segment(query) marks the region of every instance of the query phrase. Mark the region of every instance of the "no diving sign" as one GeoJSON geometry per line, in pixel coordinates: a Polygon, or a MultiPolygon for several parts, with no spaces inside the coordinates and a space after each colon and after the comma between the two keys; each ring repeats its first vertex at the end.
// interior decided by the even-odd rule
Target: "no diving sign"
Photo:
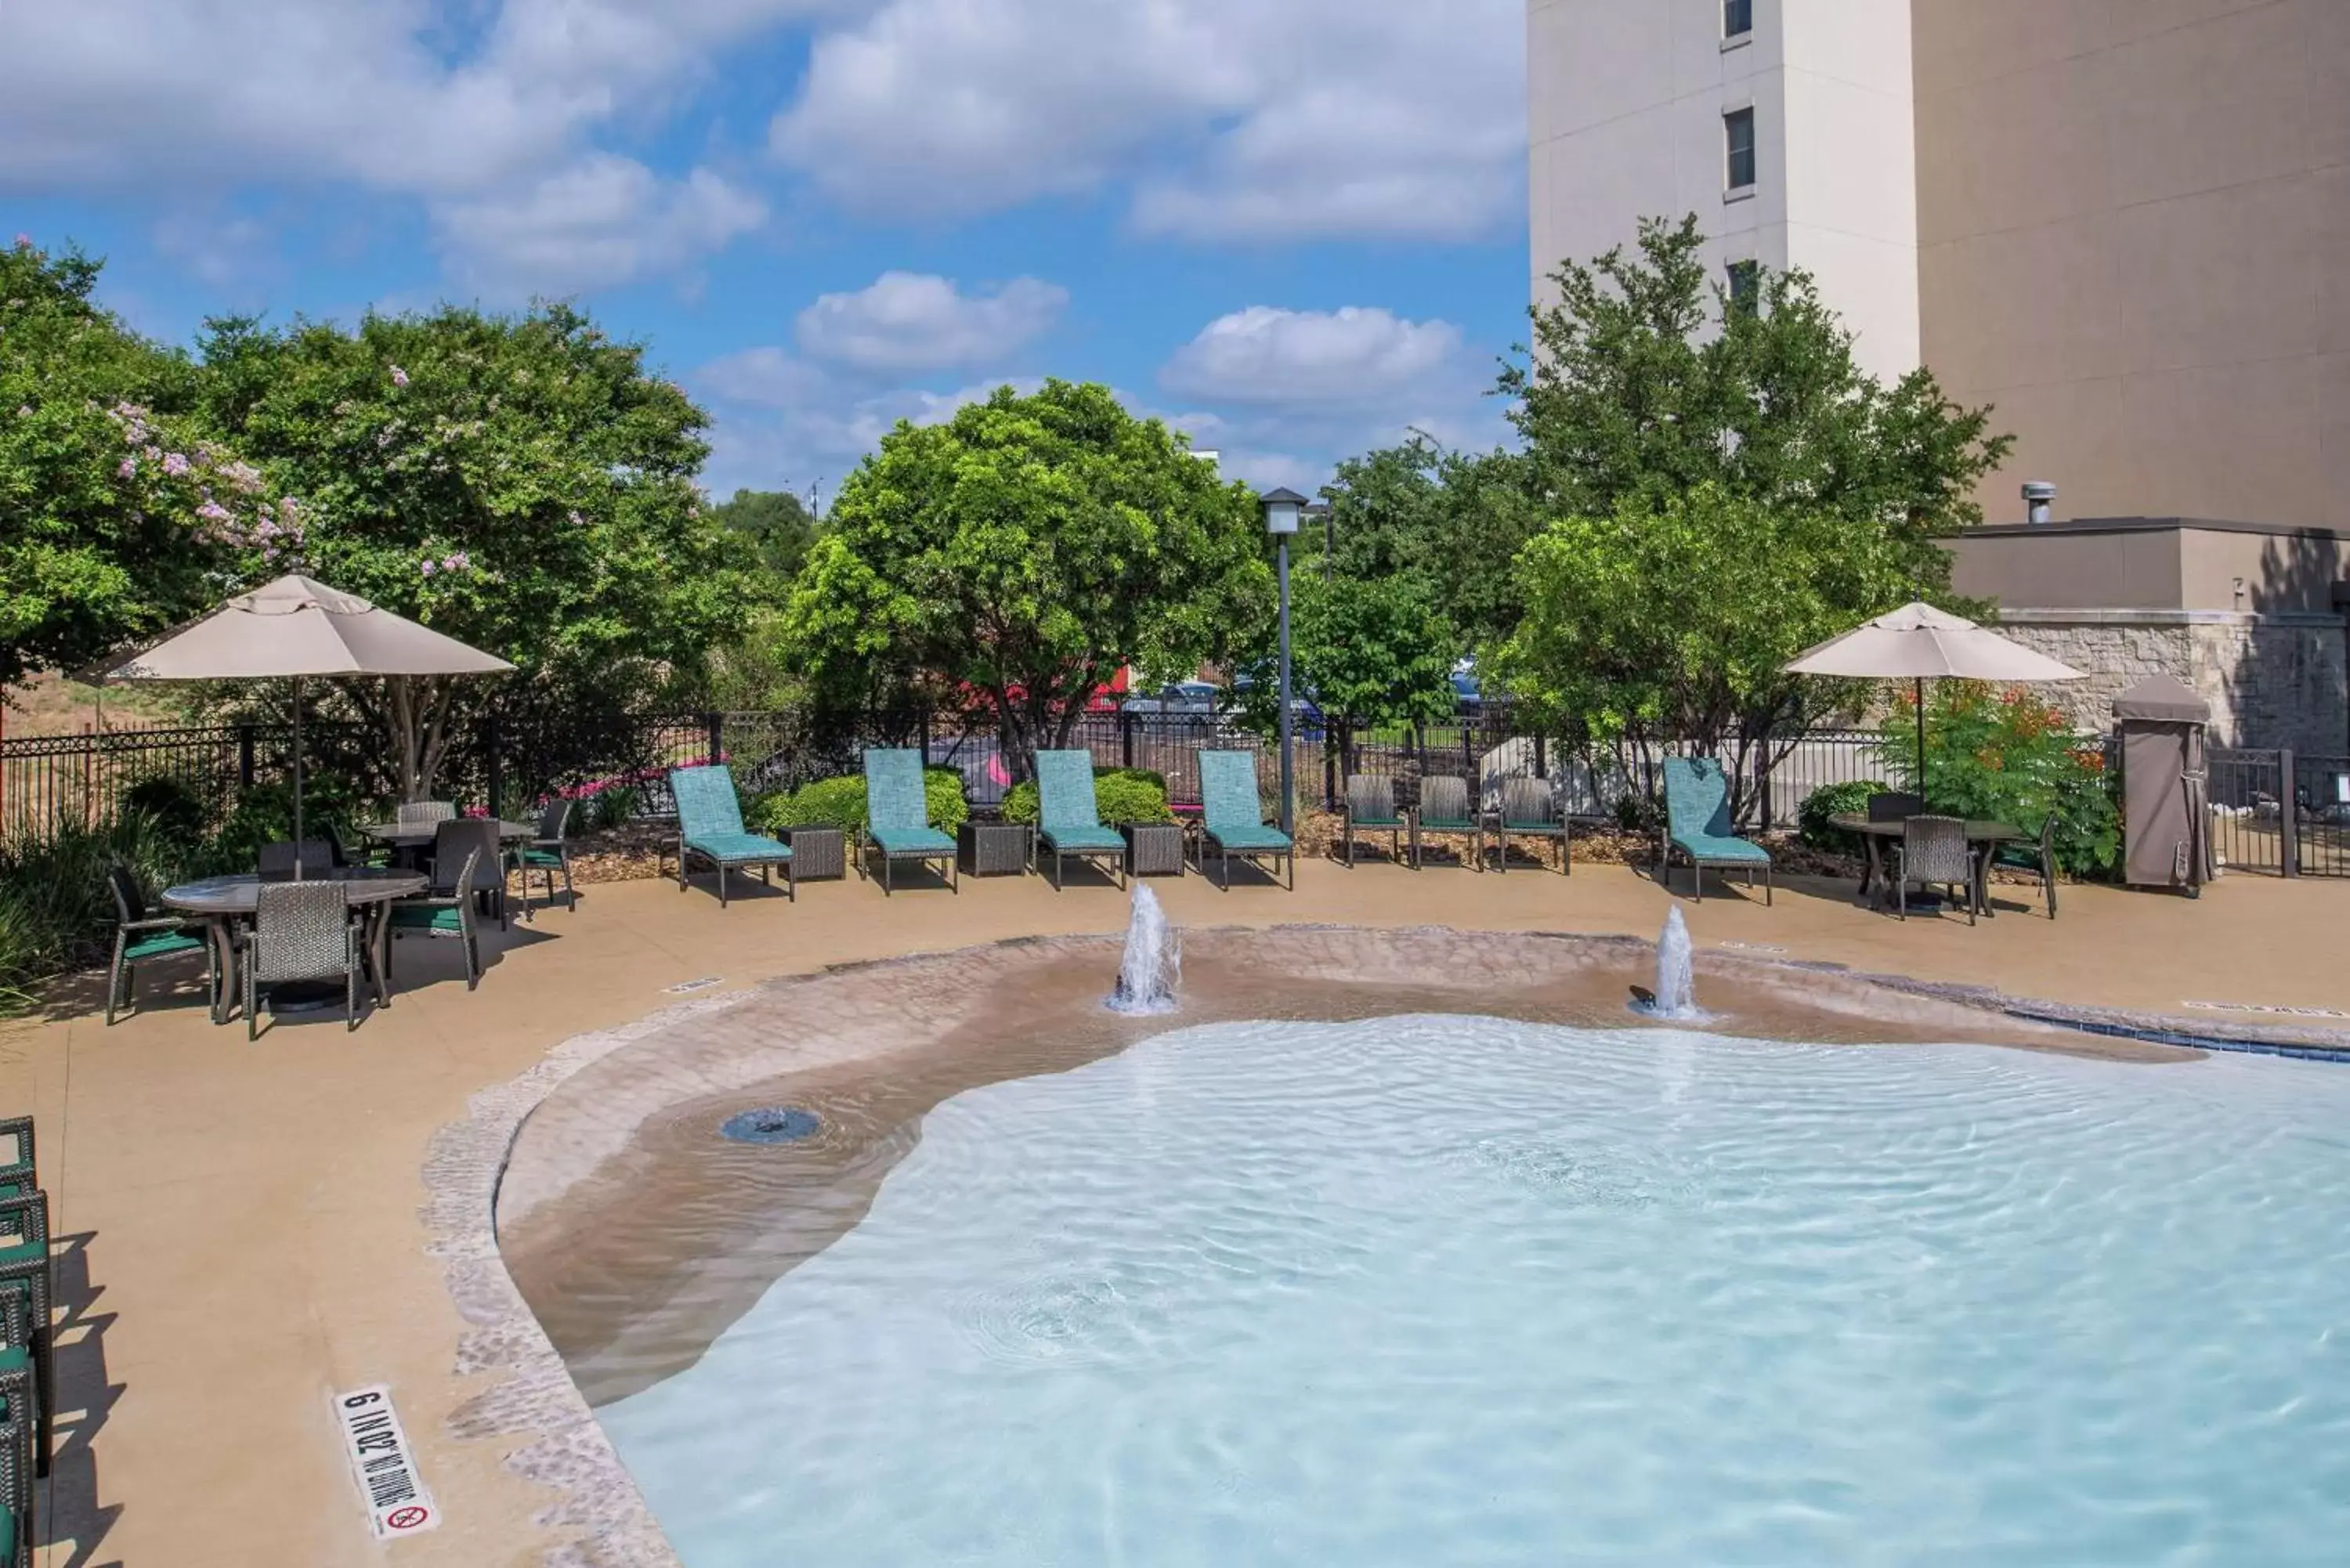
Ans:
{"type": "Polygon", "coordinates": [[[377,1385],[337,1396],[334,1402],[350,1463],[376,1537],[387,1540],[419,1534],[439,1525],[439,1512],[417,1471],[387,1386],[377,1385]]]}

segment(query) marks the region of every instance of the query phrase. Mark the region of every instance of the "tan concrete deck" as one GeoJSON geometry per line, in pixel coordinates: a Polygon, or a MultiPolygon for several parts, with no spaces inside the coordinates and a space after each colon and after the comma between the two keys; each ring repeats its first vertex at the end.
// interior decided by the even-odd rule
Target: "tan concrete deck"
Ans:
{"type": "MultiPolygon", "coordinates": [[[[709,976],[737,983],[829,963],[1033,934],[1109,930],[1123,923],[1124,900],[1104,885],[1055,893],[1040,879],[967,881],[960,897],[919,885],[891,898],[854,879],[733,904],[657,882],[602,887],[499,940],[479,992],[464,991],[452,943],[402,942],[397,1004],[348,1035],[334,1019],[280,1026],[248,1045],[242,1026],[210,1027],[190,983],[173,999],[148,978],[149,1012],[107,1030],[91,1012],[0,1029],[0,1106],[36,1112],[60,1257],[61,1450],[47,1490],[46,1564],[339,1568],[346,1564],[534,1565],[561,1537],[530,1522],[551,1495],[503,1469],[505,1445],[449,1437],[448,1416],[485,1381],[452,1373],[462,1324],[423,1240],[421,1166],[434,1129],[463,1117],[469,1094],[518,1075],[570,1035],[629,1022],[677,1001],[664,988],[709,976]],[[390,1545],[371,1541],[329,1417],[330,1392],[387,1381],[447,1522],[436,1532],[390,1545]]],[[[1730,943],[1883,971],[1998,986],[2014,995],[2174,1012],[2187,1000],[2350,1007],[2339,942],[2350,886],[2232,877],[2198,900],[2070,888],[2053,926],[2010,889],[2005,914],[1971,930],[1958,918],[1898,922],[1855,907],[1848,883],[1782,886],[1775,909],[1734,894],[1681,905],[1700,948],[1730,943]]],[[[1323,922],[1654,934],[1669,901],[1654,884],[1619,867],[1579,867],[1573,876],[1308,864],[1294,894],[1246,880],[1229,895],[1195,877],[1156,885],[1179,924],[1323,922]]]]}

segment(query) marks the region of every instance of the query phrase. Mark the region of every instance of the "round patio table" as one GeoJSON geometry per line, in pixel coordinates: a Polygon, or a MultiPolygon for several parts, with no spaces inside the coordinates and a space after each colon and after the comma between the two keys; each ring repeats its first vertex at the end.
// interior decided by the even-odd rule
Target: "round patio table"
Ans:
{"type": "MultiPolygon", "coordinates": [[[[204,918],[211,931],[224,984],[211,1009],[214,1023],[225,1023],[230,999],[240,993],[235,983],[235,948],[232,934],[236,922],[254,918],[262,880],[256,874],[242,874],[208,878],[166,888],[160,898],[164,906],[204,918]]],[[[307,874],[304,880],[343,882],[348,903],[367,912],[368,929],[363,957],[380,1003],[389,1004],[382,949],[390,929],[382,912],[391,900],[425,891],[429,878],[418,872],[397,869],[344,867],[307,874]]]]}
{"type": "MultiPolygon", "coordinates": [[[[430,848],[436,840],[439,821],[412,823],[388,823],[359,826],[357,831],[369,838],[400,850],[430,848]]],[[[537,837],[539,830],[536,825],[502,820],[496,824],[501,843],[508,843],[537,837]]]]}
{"type": "MultiPolygon", "coordinates": [[[[1860,813],[1836,813],[1829,817],[1831,825],[1863,837],[1868,858],[1859,894],[1866,898],[1875,887],[1880,888],[1884,879],[1883,847],[1904,836],[1903,820],[1878,821],[1860,813]]],[[[1969,820],[1965,824],[1965,836],[1970,846],[1990,846],[2033,838],[2032,835],[2012,825],[1990,821],[1969,820]]],[[[1970,890],[1977,912],[1990,916],[1983,864],[1978,862],[1975,887],[1970,890]]]]}

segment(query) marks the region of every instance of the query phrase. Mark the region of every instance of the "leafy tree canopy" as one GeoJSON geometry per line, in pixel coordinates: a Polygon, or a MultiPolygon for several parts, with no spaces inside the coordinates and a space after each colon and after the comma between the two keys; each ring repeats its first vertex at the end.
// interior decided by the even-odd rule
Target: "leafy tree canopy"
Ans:
{"type": "Polygon", "coordinates": [[[1053,380],[1025,398],[1007,386],[940,426],[899,425],[845,483],[795,585],[785,617],[785,639],[819,690],[857,686],[877,670],[931,682],[935,691],[993,717],[1011,758],[1066,742],[1091,695],[1127,663],[1155,670],[1191,667],[1241,646],[1270,613],[1274,594],[1255,502],[1244,486],[1226,483],[1158,420],[1136,420],[1106,387],[1053,380]]]}
{"type": "MultiPolygon", "coordinates": [[[[1293,573],[1293,683],[1296,692],[1315,701],[1326,713],[1367,724],[1430,723],[1451,717],[1458,704],[1451,680],[1459,635],[1432,603],[1425,584],[1413,574],[1399,572],[1369,577],[1330,576],[1311,570],[1293,573]]],[[[1254,727],[1270,733],[1279,719],[1277,631],[1261,636],[1243,667],[1249,679],[1239,693],[1243,716],[1254,727]]]]}
{"type": "MultiPolygon", "coordinates": [[[[646,371],[641,347],[610,340],[584,315],[559,304],[512,317],[448,306],[428,314],[365,316],[354,329],[302,320],[272,331],[247,318],[213,321],[203,342],[204,413],[224,436],[302,498],[309,520],[302,556],[315,576],[512,661],[531,677],[615,682],[630,670],[686,663],[740,629],[748,601],[742,549],[705,512],[693,479],[705,454],[703,413],[674,385],[646,371]]],[[[396,784],[405,795],[427,790],[441,763],[454,704],[490,701],[487,683],[421,679],[349,684],[345,694],[393,740],[396,784]]]]}
{"type": "Polygon", "coordinates": [[[730,500],[709,508],[712,517],[723,528],[744,538],[754,549],[762,568],[781,583],[795,576],[819,527],[819,521],[796,494],[786,492],[762,492],[738,488],[730,500]]]}

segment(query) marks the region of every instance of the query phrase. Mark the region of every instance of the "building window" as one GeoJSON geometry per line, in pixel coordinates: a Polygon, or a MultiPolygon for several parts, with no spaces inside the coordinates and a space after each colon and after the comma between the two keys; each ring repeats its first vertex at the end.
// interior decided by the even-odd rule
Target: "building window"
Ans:
{"type": "Polygon", "coordinates": [[[1754,260],[1749,259],[1731,262],[1728,266],[1728,300],[1732,308],[1751,312],[1758,307],[1761,284],[1760,263],[1754,260]]]}
{"type": "Polygon", "coordinates": [[[1733,191],[1750,188],[1756,182],[1756,168],[1754,111],[1750,108],[1726,113],[1723,118],[1725,135],[1728,187],[1733,191]]]}
{"type": "Polygon", "coordinates": [[[1726,39],[1735,39],[1749,34],[1752,31],[1752,0],[1723,0],[1723,35],[1726,39]]]}

